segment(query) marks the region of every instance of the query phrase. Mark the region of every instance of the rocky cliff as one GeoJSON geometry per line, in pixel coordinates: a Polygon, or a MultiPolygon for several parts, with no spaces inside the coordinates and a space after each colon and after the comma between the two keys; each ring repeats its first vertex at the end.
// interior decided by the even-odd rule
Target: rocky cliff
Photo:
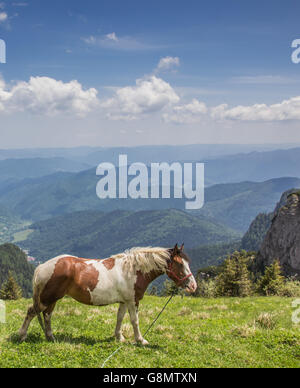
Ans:
{"type": "Polygon", "coordinates": [[[276,209],[274,215],[271,226],[262,244],[256,261],[258,270],[262,271],[264,267],[272,264],[274,260],[279,259],[284,273],[287,276],[296,275],[300,276],[300,191],[293,191],[286,196],[276,209]]]}

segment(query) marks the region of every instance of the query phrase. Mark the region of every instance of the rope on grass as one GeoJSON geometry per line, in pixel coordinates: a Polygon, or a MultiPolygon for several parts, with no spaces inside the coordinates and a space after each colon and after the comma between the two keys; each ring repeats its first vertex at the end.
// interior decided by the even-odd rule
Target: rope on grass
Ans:
{"type": "MultiPolygon", "coordinates": [[[[144,339],[145,338],[151,329],[157,321],[166,308],[169,303],[172,299],[174,297],[175,293],[173,293],[165,304],[163,308],[154,320],[147,329],[144,335],[144,339]]],[[[109,360],[124,346],[122,345],[114,351],[103,363],[101,367],[101,368],[105,368],[104,367],[109,360]]]]}

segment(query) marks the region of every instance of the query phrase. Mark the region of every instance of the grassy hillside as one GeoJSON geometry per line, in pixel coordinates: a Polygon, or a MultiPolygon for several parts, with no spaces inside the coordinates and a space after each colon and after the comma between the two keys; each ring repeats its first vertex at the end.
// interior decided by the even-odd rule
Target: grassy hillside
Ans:
{"type": "Polygon", "coordinates": [[[21,287],[23,291],[23,296],[29,296],[32,291],[32,280],[34,268],[31,264],[27,262],[26,255],[16,246],[12,244],[5,244],[0,246],[0,289],[4,281],[6,281],[9,271],[11,271],[18,283],[21,287]]]}
{"type": "MultiPolygon", "coordinates": [[[[107,363],[107,367],[131,368],[162,367],[209,367],[226,368],[247,367],[298,368],[300,364],[300,334],[299,327],[293,325],[291,321],[292,310],[290,298],[237,298],[207,299],[175,297],[147,337],[151,345],[145,348],[134,345],[132,329],[127,315],[124,322],[123,331],[127,341],[119,352],[107,363]]],[[[57,343],[46,342],[36,319],[32,322],[26,342],[20,344],[16,333],[21,325],[27,308],[31,302],[26,300],[7,303],[7,324],[0,324],[0,346],[1,350],[0,367],[23,367],[27,368],[40,367],[99,368],[107,357],[119,346],[112,337],[116,320],[117,306],[99,307],[90,307],[79,304],[70,299],[66,299],[58,303],[53,316],[53,330],[57,343]]],[[[143,333],[166,302],[165,298],[147,297],[141,302],[140,313],[140,324],[143,333]]]]}
{"type": "Polygon", "coordinates": [[[78,212],[35,223],[29,227],[33,230],[26,241],[22,242],[22,246],[30,250],[30,254],[42,261],[63,253],[73,254],[78,256],[102,258],[135,246],[163,246],[168,247],[173,246],[176,242],[180,243],[184,241],[187,247],[191,247],[211,243],[226,242],[239,237],[237,233],[219,224],[200,217],[196,217],[179,210],[164,210],[160,211],[151,211],[135,212],[117,211],[108,213],[93,211],[78,212]]]}
{"type": "Polygon", "coordinates": [[[27,229],[30,224],[30,222],[22,220],[20,218],[13,215],[6,209],[0,206],[0,244],[14,240],[14,236],[18,233],[22,233],[25,229],[27,229]]]}

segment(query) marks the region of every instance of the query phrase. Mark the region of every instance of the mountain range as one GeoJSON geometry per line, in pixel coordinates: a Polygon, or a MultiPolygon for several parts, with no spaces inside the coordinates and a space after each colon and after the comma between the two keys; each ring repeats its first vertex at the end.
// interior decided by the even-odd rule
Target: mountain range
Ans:
{"type": "Polygon", "coordinates": [[[119,210],[107,213],[96,211],[87,211],[77,212],[34,223],[30,228],[32,232],[27,239],[20,245],[30,251],[31,255],[42,261],[64,253],[91,258],[104,258],[123,251],[134,246],[157,246],[170,247],[183,242],[189,247],[215,243],[227,242],[237,239],[240,235],[231,229],[200,216],[196,217],[180,210],[168,209],[169,210],[132,212],[119,210]]]}
{"type": "Polygon", "coordinates": [[[140,162],[149,166],[152,162],[205,162],[205,186],[221,183],[231,183],[243,181],[262,181],[282,177],[300,177],[297,167],[300,161],[300,148],[274,149],[275,146],[265,145],[258,146],[252,145],[186,145],[184,146],[155,146],[133,147],[101,148],[81,147],[72,149],[54,149],[0,150],[0,183],[11,178],[35,178],[51,174],[59,171],[70,172],[76,172],[96,166],[100,163],[107,162],[117,165],[119,154],[127,154],[129,163],[140,162]]]}
{"type": "MultiPolygon", "coordinates": [[[[39,178],[25,180],[1,187],[0,192],[0,205],[26,220],[38,221],[73,212],[93,209],[106,212],[117,210],[138,211],[146,210],[185,209],[185,199],[118,199],[99,199],[96,194],[96,186],[99,179],[96,175],[94,168],[76,173],[65,173],[61,172],[39,178]]],[[[283,192],[291,188],[300,187],[300,178],[279,178],[263,182],[245,182],[214,185],[205,189],[205,205],[201,210],[192,212],[193,215],[201,215],[241,232],[246,231],[249,225],[258,213],[272,211],[283,192]]]]}

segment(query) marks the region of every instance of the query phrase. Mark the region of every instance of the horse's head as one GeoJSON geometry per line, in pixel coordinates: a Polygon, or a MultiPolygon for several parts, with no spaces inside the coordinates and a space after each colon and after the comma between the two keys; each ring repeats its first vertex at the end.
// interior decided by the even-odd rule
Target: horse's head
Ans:
{"type": "Polygon", "coordinates": [[[170,258],[168,262],[168,267],[166,272],[169,278],[174,281],[177,287],[185,288],[187,292],[191,293],[195,292],[197,288],[197,284],[193,275],[190,269],[189,263],[190,263],[189,257],[184,253],[184,244],[179,248],[177,243],[174,248],[170,249],[170,258]]]}

